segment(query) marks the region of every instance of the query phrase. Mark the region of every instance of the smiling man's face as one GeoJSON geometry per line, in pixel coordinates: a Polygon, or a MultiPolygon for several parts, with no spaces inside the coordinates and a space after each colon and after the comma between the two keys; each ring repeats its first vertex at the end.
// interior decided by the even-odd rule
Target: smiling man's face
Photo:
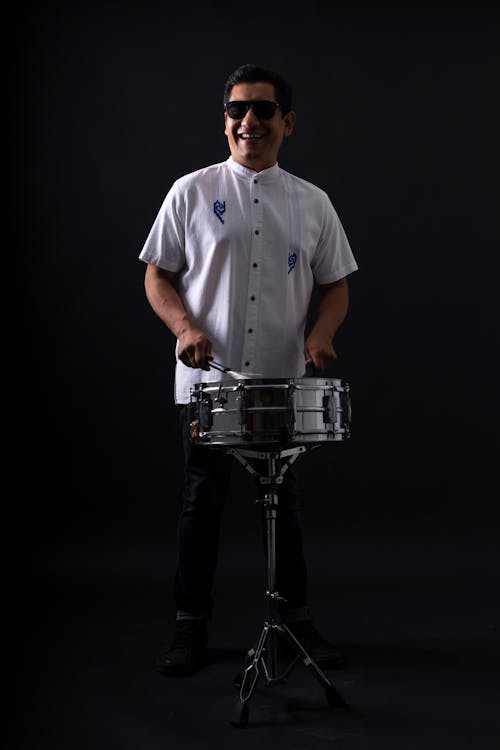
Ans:
{"type": "MultiPolygon", "coordinates": [[[[225,112],[225,133],[227,137],[232,157],[238,163],[257,172],[272,167],[277,161],[278,153],[284,138],[292,133],[295,120],[295,112],[289,112],[283,117],[279,106],[271,119],[259,119],[250,107],[242,119],[233,119],[225,112]]],[[[229,96],[229,101],[277,101],[274,86],[269,82],[237,83],[232,89],[229,96]]]]}

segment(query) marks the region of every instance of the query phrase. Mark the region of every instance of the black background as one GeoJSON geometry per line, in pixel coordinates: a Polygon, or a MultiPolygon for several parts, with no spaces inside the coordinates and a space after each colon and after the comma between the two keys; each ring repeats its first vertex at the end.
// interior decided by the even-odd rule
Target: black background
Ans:
{"type": "MultiPolygon", "coordinates": [[[[143,287],[144,266],[137,258],[166,192],[176,177],[228,157],[222,112],[223,82],[236,66],[250,61],[278,69],[294,86],[297,126],[280,153],[279,165],[327,190],[340,216],[360,269],[350,277],[351,308],[335,342],[339,357],[331,375],[350,381],[353,413],[352,438],[300,457],[305,495],[305,536],[320,599],[334,558],[339,584],[383,556],[391,571],[404,556],[412,571],[442,569],[453,549],[449,570],[476,570],[485,582],[493,574],[499,514],[497,485],[499,117],[498,12],[487,3],[228,3],[220,1],[187,4],[86,2],[23,3],[9,17],[8,91],[12,93],[6,154],[13,193],[8,212],[8,331],[13,343],[4,408],[15,413],[7,452],[13,484],[7,505],[7,530],[19,553],[10,557],[14,575],[25,570],[20,647],[29,684],[33,663],[59,665],[55,684],[59,700],[65,693],[69,669],[81,664],[82,644],[95,671],[86,676],[90,696],[101,678],[113,693],[125,667],[106,669],[111,647],[96,660],[92,645],[82,634],[85,629],[98,641],[112,633],[125,606],[125,580],[137,586],[137,613],[144,651],[122,640],[138,670],[153,661],[157,635],[167,622],[182,463],[173,403],[174,339],[148,306],[143,287]]],[[[256,534],[252,483],[238,465],[224,521],[221,571],[231,587],[238,586],[239,544],[256,534]]],[[[33,685],[33,736],[49,736],[47,747],[57,747],[58,701],[48,710],[42,669],[33,685]]],[[[113,709],[101,699],[101,723],[113,722],[113,709]]],[[[230,595],[218,584],[222,607],[233,613],[230,595]]],[[[460,616],[470,606],[456,587],[460,616]]],[[[250,578],[260,592],[260,573],[250,578]]],[[[471,578],[468,596],[479,589],[471,578]]]]}
{"type": "Polygon", "coordinates": [[[310,523],[363,526],[440,528],[449,523],[489,527],[498,517],[496,494],[497,367],[496,363],[498,216],[498,14],[483,4],[391,5],[267,3],[264,10],[211,2],[168,7],[160,3],[61,3],[19,9],[12,29],[14,100],[11,148],[14,194],[13,222],[17,287],[11,312],[17,332],[17,362],[23,382],[21,403],[27,407],[17,455],[37,483],[25,519],[37,541],[53,550],[59,545],[161,543],[176,516],[180,466],[173,406],[173,339],[147,305],[143,287],[144,265],[136,259],[169,185],[179,175],[228,157],[221,107],[222,86],[228,74],[242,62],[257,62],[280,70],[294,84],[297,127],[280,154],[280,166],[325,188],[339,212],[361,270],[350,277],[351,309],[336,341],[339,358],[332,375],[351,381],[354,435],[349,443],[301,459],[309,489],[310,523]]]}

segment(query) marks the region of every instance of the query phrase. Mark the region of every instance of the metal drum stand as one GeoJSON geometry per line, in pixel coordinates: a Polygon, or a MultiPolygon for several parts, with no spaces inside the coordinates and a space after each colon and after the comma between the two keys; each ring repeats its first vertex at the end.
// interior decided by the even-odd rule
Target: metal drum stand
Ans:
{"type": "MultiPolygon", "coordinates": [[[[346,707],[346,703],[333,684],[315,662],[284,622],[279,611],[279,604],[287,602],[276,589],[276,541],[275,534],[278,505],[277,487],[282,483],[284,474],[299,455],[308,449],[303,445],[289,448],[271,451],[264,451],[230,448],[225,450],[237,459],[258,483],[260,489],[264,488],[264,494],[256,502],[262,504],[265,510],[267,541],[267,586],[265,594],[267,603],[267,615],[261,632],[255,646],[248,650],[242,672],[235,678],[234,685],[239,691],[239,697],[235,706],[231,724],[236,727],[245,727],[248,723],[250,701],[261,678],[266,686],[285,682],[300,659],[324,688],[327,702],[331,707],[346,707]],[[278,666],[278,639],[286,640],[296,656],[280,674],[278,666]],[[267,474],[260,474],[246,458],[267,460],[267,474]]],[[[311,444],[311,448],[319,446],[311,444]]]]}
{"type": "Polygon", "coordinates": [[[342,380],[319,377],[291,378],[284,381],[277,379],[247,379],[234,371],[212,362],[211,366],[234,375],[230,380],[199,383],[191,390],[190,413],[190,437],[196,444],[222,449],[236,458],[257,482],[259,490],[258,503],[264,507],[267,539],[267,559],[266,618],[256,644],[247,651],[244,665],[234,682],[239,693],[231,723],[238,728],[248,725],[249,704],[261,678],[267,686],[284,682],[300,660],[324,688],[327,702],[331,707],[346,707],[346,703],[336,688],[293,634],[281,617],[279,605],[286,602],[276,589],[276,521],[278,510],[278,489],[288,468],[306,449],[319,447],[331,441],[344,440],[349,437],[351,413],[348,382],[342,380]],[[278,640],[285,640],[294,655],[284,670],[280,672],[278,660],[278,640]],[[267,473],[260,473],[255,469],[256,459],[266,463],[267,473]]]}

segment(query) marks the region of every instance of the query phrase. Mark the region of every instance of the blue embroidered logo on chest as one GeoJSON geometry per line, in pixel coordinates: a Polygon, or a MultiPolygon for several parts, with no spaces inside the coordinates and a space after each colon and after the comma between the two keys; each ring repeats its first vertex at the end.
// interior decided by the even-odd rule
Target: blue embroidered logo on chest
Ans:
{"type": "Polygon", "coordinates": [[[213,205],[213,210],[216,216],[219,220],[220,222],[224,224],[224,220],[221,216],[225,213],[226,207],[226,201],[222,202],[218,200],[216,200],[213,205]]]}
{"type": "Polygon", "coordinates": [[[288,274],[293,270],[296,264],[297,260],[297,254],[295,253],[289,252],[288,259],[288,274]]]}

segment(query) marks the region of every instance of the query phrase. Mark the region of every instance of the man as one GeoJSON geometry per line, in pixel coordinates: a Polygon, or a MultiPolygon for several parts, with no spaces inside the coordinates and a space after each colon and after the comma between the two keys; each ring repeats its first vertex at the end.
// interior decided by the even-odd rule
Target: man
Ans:
{"type": "MultiPolygon", "coordinates": [[[[195,383],[220,380],[220,372],[209,367],[212,359],[245,375],[263,378],[302,377],[309,366],[324,372],[337,357],[332,341],[348,310],[347,276],[358,268],[340,221],[325,191],[279,168],[276,158],[284,139],[293,133],[296,116],[292,109],[290,85],[276,72],[245,64],[229,76],[224,89],[225,130],[231,155],[228,159],[177,179],[168,192],[139,257],[146,263],[145,292],[153,310],[176,336],[175,401],[178,405],[185,455],[185,477],[182,508],[178,526],[178,560],[175,578],[176,619],[172,646],[158,658],[157,669],[167,675],[191,674],[203,665],[206,655],[214,573],[218,554],[220,515],[228,488],[232,458],[223,451],[210,451],[189,441],[186,408],[190,400],[190,389],[195,383]],[[317,318],[306,341],[303,335],[314,283],[320,288],[317,318]]],[[[341,654],[318,634],[309,613],[307,598],[307,572],[302,547],[299,498],[295,473],[291,466],[278,493],[280,510],[276,528],[278,590],[287,602],[282,608],[284,619],[321,668],[340,665],[341,654]]]]}

